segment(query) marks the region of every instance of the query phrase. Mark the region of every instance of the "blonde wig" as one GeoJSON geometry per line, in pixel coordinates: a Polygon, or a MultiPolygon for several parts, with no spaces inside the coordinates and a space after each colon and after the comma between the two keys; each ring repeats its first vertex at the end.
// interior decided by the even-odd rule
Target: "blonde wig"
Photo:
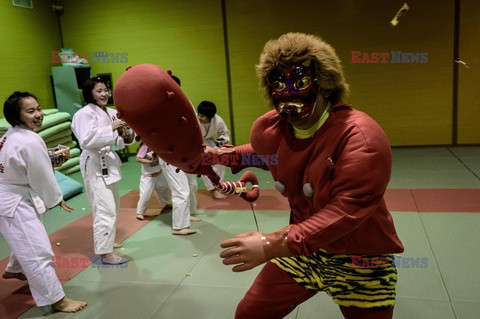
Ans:
{"type": "Polygon", "coordinates": [[[260,82],[260,87],[266,89],[266,93],[269,98],[270,92],[268,78],[269,73],[278,66],[286,66],[294,64],[307,63],[314,63],[317,80],[317,89],[330,92],[327,99],[333,104],[343,100],[348,95],[349,87],[345,80],[340,60],[336,54],[335,50],[327,43],[317,36],[301,33],[286,33],[275,40],[271,40],[266,43],[262,52],[259,63],[256,67],[257,72],[260,82]]]}

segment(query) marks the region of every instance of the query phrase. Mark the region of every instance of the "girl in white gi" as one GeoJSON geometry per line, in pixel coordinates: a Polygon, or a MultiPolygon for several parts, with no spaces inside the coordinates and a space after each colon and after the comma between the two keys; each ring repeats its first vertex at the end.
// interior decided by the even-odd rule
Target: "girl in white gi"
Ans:
{"type": "MultiPolygon", "coordinates": [[[[204,142],[207,146],[216,147],[220,147],[229,142],[229,131],[225,123],[221,117],[216,114],[216,107],[214,103],[209,101],[202,101],[197,108],[197,113],[204,142]]],[[[215,199],[224,199],[227,197],[217,190],[215,188],[209,178],[205,176],[201,176],[202,179],[208,191],[210,191],[215,199]]],[[[220,182],[224,181],[225,169],[225,165],[213,165],[213,169],[220,178],[220,182]]]]}
{"type": "Polygon", "coordinates": [[[139,192],[139,200],[137,204],[136,218],[140,220],[144,220],[144,214],[148,206],[152,193],[155,191],[158,201],[165,206],[164,209],[171,209],[172,207],[170,203],[171,200],[170,191],[168,184],[161,169],[158,156],[142,142],[140,145],[136,158],[138,162],[142,164],[142,174],[140,179],[139,192]]]}
{"type": "Polygon", "coordinates": [[[67,212],[74,210],[63,199],[62,193],[56,180],[46,146],[42,138],[33,131],[41,127],[44,115],[36,99],[32,94],[25,92],[15,92],[4,103],[4,116],[11,125],[7,132],[0,140],[0,231],[11,248],[10,259],[2,278],[9,279],[27,280],[37,307],[51,305],[55,311],[70,312],[76,312],[87,306],[86,302],[72,300],[66,297],[53,266],[53,260],[54,256],[48,235],[41,220],[41,215],[49,208],[59,205],[67,212]]]}
{"type": "Polygon", "coordinates": [[[106,107],[109,96],[108,88],[101,78],[95,77],[89,79],[85,82],[82,94],[87,105],[75,113],[72,120],[72,130],[79,143],[82,152],[80,156],[80,167],[86,190],[88,200],[92,209],[94,241],[94,253],[100,255],[102,263],[113,264],[122,264],[129,260],[124,257],[120,257],[113,253],[113,249],[122,246],[114,243],[116,230],[116,221],[120,206],[119,192],[117,183],[121,178],[120,166],[121,162],[119,157],[112,148],[116,146],[119,150],[125,147],[125,139],[132,143],[134,133],[130,131],[128,135],[121,136],[119,132],[125,131],[126,123],[118,119],[116,110],[106,107]]]}

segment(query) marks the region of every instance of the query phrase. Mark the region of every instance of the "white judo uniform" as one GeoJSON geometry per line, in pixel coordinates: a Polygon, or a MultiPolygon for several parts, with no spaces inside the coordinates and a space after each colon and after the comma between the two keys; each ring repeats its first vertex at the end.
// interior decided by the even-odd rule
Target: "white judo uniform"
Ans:
{"type": "MultiPolygon", "coordinates": [[[[171,195],[167,180],[161,169],[160,162],[156,165],[152,166],[151,165],[142,163],[142,174],[140,179],[139,192],[139,199],[136,212],[138,214],[143,215],[148,207],[149,202],[153,192],[155,192],[157,198],[162,205],[169,205],[171,201],[171,195]]],[[[144,158],[150,150],[144,143],[139,149],[137,157],[144,158]]]]}
{"type": "Polygon", "coordinates": [[[64,198],[56,180],[46,146],[41,137],[33,131],[16,126],[9,128],[7,132],[0,140],[0,231],[11,248],[10,260],[5,271],[16,273],[24,273],[28,280],[30,290],[37,306],[44,306],[52,304],[62,299],[65,295],[54,269],[53,260],[54,256],[48,235],[41,220],[41,216],[46,210],[59,204],[64,198]]]}
{"type": "MultiPolygon", "coordinates": [[[[205,145],[213,147],[216,147],[215,142],[216,137],[218,134],[218,138],[222,138],[227,144],[230,139],[230,133],[224,121],[219,115],[215,114],[210,123],[206,124],[200,123],[200,126],[204,142],[205,145]]],[[[213,165],[212,168],[220,178],[221,183],[224,179],[226,169],[224,165],[213,165]]],[[[206,189],[210,191],[214,189],[213,185],[209,178],[205,176],[201,176],[202,179],[206,187],[206,189]]]]}
{"type": "Polygon", "coordinates": [[[88,104],[74,114],[71,127],[82,151],[80,158],[80,168],[89,202],[92,209],[93,220],[94,248],[95,254],[105,254],[112,253],[115,239],[116,221],[120,206],[119,192],[117,183],[121,178],[121,160],[112,148],[124,149],[125,145],[123,138],[119,136],[117,130],[112,131],[112,122],[117,120],[117,111],[108,107],[106,112],[95,104],[88,104]]]}
{"type": "Polygon", "coordinates": [[[159,162],[162,169],[162,175],[164,174],[171,191],[172,201],[172,227],[174,230],[178,230],[190,227],[190,218],[191,214],[196,212],[197,205],[196,194],[198,188],[196,175],[188,174],[180,170],[176,173],[177,167],[168,164],[159,158],[159,162]]]}

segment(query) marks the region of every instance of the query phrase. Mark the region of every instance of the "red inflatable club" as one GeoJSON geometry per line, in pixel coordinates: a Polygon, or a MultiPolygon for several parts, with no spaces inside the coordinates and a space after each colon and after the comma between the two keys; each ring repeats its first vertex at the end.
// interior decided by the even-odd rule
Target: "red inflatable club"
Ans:
{"type": "Polygon", "coordinates": [[[117,109],[119,118],[123,119],[159,157],[168,163],[187,173],[201,175],[206,175],[219,190],[225,193],[236,194],[248,201],[255,201],[259,194],[257,177],[251,172],[246,172],[237,183],[219,183],[219,178],[210,165],[202,165],[202,155],[205,147],[194,108],[179,86],[171,77],[169,73],[156,65],[148,64],[141,64],[136,66],[127,68],[126,72],[120,76],[114,88],[114,102],[117,109]],[[250,191],[246,190],[245,185],[248,181],[254,186],[250,191]]]}

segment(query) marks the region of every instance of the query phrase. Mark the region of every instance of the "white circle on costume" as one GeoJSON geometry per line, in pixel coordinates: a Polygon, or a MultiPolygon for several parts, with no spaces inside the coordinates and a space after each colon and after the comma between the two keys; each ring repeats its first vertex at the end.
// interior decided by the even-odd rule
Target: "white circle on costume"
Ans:
{"type": "Polygon", "coordinates": [[[303,190],[304,194],[308,197],[312,197],[313,195],[313,189],[311,184],[309,183],[307,183],[303,185],[303,190]]]}
{"type": "Polygon", "coordinates": [[[278,192],[283,193],[285,192],[286,188],[286,186],[282,183],[279,181],[275,181],[275,185],[274,187],[278,192]]]}

